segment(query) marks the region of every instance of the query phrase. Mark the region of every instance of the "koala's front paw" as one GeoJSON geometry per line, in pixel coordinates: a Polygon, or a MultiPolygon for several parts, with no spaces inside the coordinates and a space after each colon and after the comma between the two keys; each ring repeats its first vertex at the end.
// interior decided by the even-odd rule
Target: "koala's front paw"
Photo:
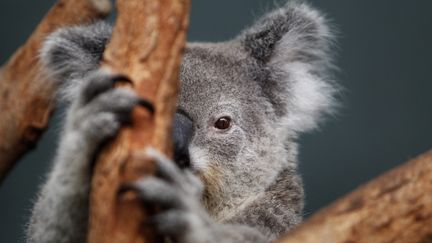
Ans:
{"type": "Polygon", "coordinates": [[[203,190],[203,185],[201,181],[187,169],[181,169],[173,162],[154,150],[150,149],[147,153],[156,161],[156,172],[155,176],[146,177],[132,184],[124,186],[123,191],[132,190],[136,190],[144,205],[156,205],[160,207],[161,211],[150,218],[148,223],[153,224],[159,233],[164,236],[170,237],[177,242],[199,242],[203,240],[202,237],[213,222],[201,205],[200,200],[203,190]]]}
{"type": "Polygon", "coordinates": [[[102,70],[92,72],[83,83],[77,98],[73,103],[68,113],[66,132],[78,133],[83,138],[83,142],[88,146],[95,148],[104,141],[116,135],[122,123],[130,122],[130,115],[135,105],[142,105],[153,113],[153,106],[148,102],[140,99],[132,89],[124,88],[113,88],[116,82],[128,80],[121,76],[114,76],[110,73],[102,70]]]}

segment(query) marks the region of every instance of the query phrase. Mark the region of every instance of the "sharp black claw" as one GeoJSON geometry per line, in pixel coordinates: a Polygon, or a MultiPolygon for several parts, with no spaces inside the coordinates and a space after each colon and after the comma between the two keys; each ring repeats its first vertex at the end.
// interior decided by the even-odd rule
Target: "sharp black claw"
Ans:
{"type": "Polygon", "coordinates": [[[140,99],[138,103],[141,106],[145,108],[153,115],[155,111],[154,105],[149,101],[144,99],[140,99]]]}
{"type": "MultiPolygon", "coordinates": [[[[127,76],[123,75],[117,75],[112,78],[112,82],[115,86],[116,83],[126,83],[131,85],[132,86],[133,86],[133,82],[127,76]]],[[[153,115],[155,111],[154,105],[149,101],[144,99],[140,99],[138,103],[138,105],[139,105],[145,108],[153,115]]]]}
{"type": "Polygon", "coordinates": [[[138,190],[136,184],[132,182],[133,183],[127,183],[120,186],[117,192],[117,195],[121,196],[122,195],[123,195],[128,192],[135,191],[137,191],[138,190]]]}
{"type": "Polygon", "coordinates": [[[130,78],[124,75],[117,75],[113,77],[112,78],[111,80],[113,84],[120,83],[126,83],[131,85],[132,87],[133,85],[133,83],[130,78]]]}

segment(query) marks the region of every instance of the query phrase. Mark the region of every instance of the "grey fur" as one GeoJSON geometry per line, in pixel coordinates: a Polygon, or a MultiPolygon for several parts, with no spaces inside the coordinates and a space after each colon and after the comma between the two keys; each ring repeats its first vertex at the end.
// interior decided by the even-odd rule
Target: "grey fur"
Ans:
{"type": "MultiPolygon", "coordinates": [[[[163,205],[167,210],[155,216],[152,221],[161,233],[182,242],[268,242],[282,235],[301,221],[303,202],[303,192],[301,179],[297,172],[297,138],[300,133],[314,128],[325,114],[331,113],[334,102],[335,87],[330,74],[332,68],[330,52],[332,35],[323,16],[306,4],[296,1],[287,4],[267,14],[233,40],[220,43],[191,43],[187,46],[181,69],[181,89],[178,106],[193,120],[194,132],[189,146],[192,170],[181,170],[153,151],[147,155],[155,157],[160,171],[159,176],[141,180],[129,187],[140,192],[142,202],[163,205]],[[219,130],[213,127],[216,119],[223,116],[231,116],[232,124],[229,129],[219,130]]],[[[64,84],[63,97],[72,102],[54,166],[35,206],[27,234],[29,242],[85,242],[90,166],[93,157],[102,143],[116,134],[121,124],[125,122],[132,107],[138,103],[136,95],[130,90],[112,88],[112,75],[106,70],[98,70],[98,61],[111,32],[109,27],[101,22],[89,27],[77,27],[61,30],[49,37],[41,54],[49,71],[64,84]]]]}

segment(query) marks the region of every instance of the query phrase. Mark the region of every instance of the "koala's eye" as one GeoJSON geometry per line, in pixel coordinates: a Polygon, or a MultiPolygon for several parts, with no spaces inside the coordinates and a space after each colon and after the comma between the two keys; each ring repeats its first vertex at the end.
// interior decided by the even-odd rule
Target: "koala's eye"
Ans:
{"type": "Polygon", "coordinates": [[[215,122],[214,127],[221,130],[225,130],[231,127],[231,118],[227,117],[222,117],[220,118],[215,122]]]}

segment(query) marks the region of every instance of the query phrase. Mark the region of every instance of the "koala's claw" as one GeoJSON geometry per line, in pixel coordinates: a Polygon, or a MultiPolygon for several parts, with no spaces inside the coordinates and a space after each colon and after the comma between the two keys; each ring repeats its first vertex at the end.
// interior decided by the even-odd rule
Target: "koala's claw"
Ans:
{"type": "Polygon", "coordinates": [[[154,104],[149,101],[144,99],[140,99],[138,103],[141,106],[145,108],[153,115],[155,111],[154,104]]]}
{"type": "MultiPolygon", "coordinates": [[[[83,85],[81,94],[79,99],[81,104],[84,105],[90,103],[94,99],[104,93],[114,88],[117,83],[128,83],[133,85],[132,81],[127,77],[123,75],[116,75],[114,76],[110,73],[106,71],[102,70],[98,70],[89,75],[87,82],[83,85]]],[[[138,99],[136,104],[141,106],[146,109],[152,114],[154,114],[155,109],[153,104],[149,101],[144,99],[138,99]]]]}
{"type": "Polygon", "coordinates": [[[66,128],[67,132],[74,134],[81,134],[85,141],[91,148],[95,148],[106,140],[111,138],[116,135],[121,125],[131,121],[131,113],[135,106],[141,106],[153,113],[155,108],[149,101],[141,99],[132,89],[119,87],[115,89],[115,83],[123,81],[128,81],[129,79],[123,76],[116,76],[107,71],[102,69],[91,73],[82,84],[77,98],[74,102],[68,114],[69,118],[66,128]]]}
{"type": "Polygon", "coordinates": [[[131,84],[129,85],[133,86],[133,82],[128,77],[124,75],[117,75],[112,77],[112,81],[114,84],[117,83],[121,82],[131,84]]]}
{"type": "Polygon", "coordinates": [[[113,88],[116,82],[120,81],[119,76],[113,76],[110,72],[102,70],[98,70],[89,74],[86,81],[82,84],[81,91],[79,98],[79,102],[83,105],[88,103],[94,98],[104,92],[113,88]]]}
{"type": "MultiPolygon", "coordinates": [[[[126,76],[122,75],[118,75],[111,78],[112,82],[112,86],[115,86],[116,83],[127,83],[132,86],[134,85],[132,81],[126,76]]],[[[139,99],[138,103],[137,104],[144,108],[145,108],[153,115],[155,111],[155,109],[153,103],[145,99],[139,99]]]]}

